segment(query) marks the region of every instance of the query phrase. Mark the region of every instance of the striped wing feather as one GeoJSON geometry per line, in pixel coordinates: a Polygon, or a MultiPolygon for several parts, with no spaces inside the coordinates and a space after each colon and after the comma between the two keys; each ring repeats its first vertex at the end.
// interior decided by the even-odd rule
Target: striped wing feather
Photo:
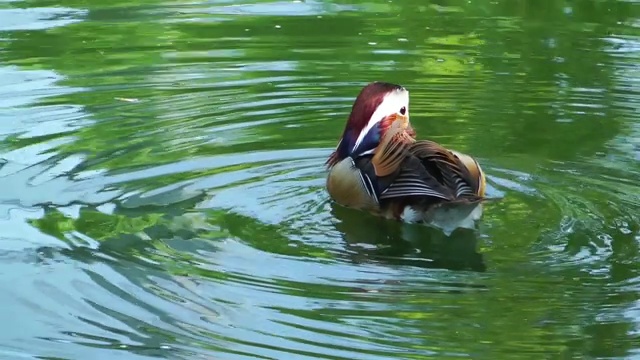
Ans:
{"type": "Polygon", "coordinates": [[[438,179],[429,173],[417,157],[409,155],[405,160],[398,174],[387,188],[380,194],[380,199],[386,199],[406,197],[424,196],[438,198],[444,200],[453,200],[453,193],[439,182],[438,179]]]}
{"type": "MultiPolygon", "coordinates": [[[[441,175],[445,186],[452,190],[457,198],[470,197],[477,197],[479,188],[479,180],[478,176],[474,176],[467,166],[460,158],[457,154],[450,151],[435,142],[426,140],[422,140],[413,144],[410,150],[411,153],[421,159],[423,163],[431,163],[436,167],[441,175]]],[[[480,170],[475,167],[476,173],[480,170]]]]}
{"type": "Polygon", "coordinates": [[[479,200],[484,194],[484,178],[477,162],[468,156],[450,151],[435,142],[423,140],[415,142],[409,146],[407,156],[401,166],[397,175],[381,194],[380,199],[387,199],[405,197],[425,196],[449,201],[462,200],[479,200]]]}

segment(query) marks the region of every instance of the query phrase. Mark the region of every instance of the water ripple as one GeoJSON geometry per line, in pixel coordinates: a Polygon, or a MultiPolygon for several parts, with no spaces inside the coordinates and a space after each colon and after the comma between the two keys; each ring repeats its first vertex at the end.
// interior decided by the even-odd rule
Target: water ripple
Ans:
{"type": "Polygon", "coordinates": [[[1,355],[16,357],[80,358],[121,356],[130,359],[294,358],[367,359],[442,357],[514,358],[628,356],[637,353],[640,222],[637,107],[638,94],[636,21],[626,3],[598,16],[583,4],[537,7],[534,12],[501,0],[488,5],[455,1],[414,7],[381,1],[363,4],[263,1],[82,3],[83,9],[56,7],[43,0],[0,5],[1,60],[0,75],[0,219],[2,246],[0,257],[0,321],[20,325],[0,333],[1,355]],[[420,135],[477,156],[487,173],[490,204],[478,229],[447,236],[434,229],[385,221],[331,204],[324,188],[324,161],[335,145],[358,89],[371,79],[400,82],[411,90],[411,119],[420,135]]]}

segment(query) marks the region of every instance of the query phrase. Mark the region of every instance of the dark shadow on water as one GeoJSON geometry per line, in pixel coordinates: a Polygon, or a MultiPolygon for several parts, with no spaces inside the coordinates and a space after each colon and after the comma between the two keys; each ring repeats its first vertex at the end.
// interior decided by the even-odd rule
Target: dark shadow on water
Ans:
{"type": "Polygon", "coordinates": [[[335,225],[336,229],[340,231],[350,253],[353,262],[380,261],[395,265],[406,265],[430,268],[484,272],[487,268],[482,254],[477,251],[477,245],[478,241],[476,232],[468,229],[458,229],[449,237],[437,229],[422,225],[407,224],[379,218],[362,212],[332,204],[332,214],[338,220],[335,225]]]}

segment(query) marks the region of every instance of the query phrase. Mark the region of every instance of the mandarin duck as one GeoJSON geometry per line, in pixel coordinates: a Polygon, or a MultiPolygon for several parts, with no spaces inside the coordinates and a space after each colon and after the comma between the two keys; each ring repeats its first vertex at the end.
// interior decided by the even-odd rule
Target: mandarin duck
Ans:
{"type": "Polygon", "coordinates": [[[365,86],[356,98],[338,144],[325,163],[328,169],[326,188],[332,200],[342,206],[370,212],[375,215],[408,223],[422,223],[429,224],[450,233],[458,227],[473,228],[482,215],[482,203],[485,199],[486,177],[477,161],[465,154],[448,149],[430,140],[416,140],[416,134],[409,120],[409,91],[402,86],[384,82],[374,82],[365,86]]]}

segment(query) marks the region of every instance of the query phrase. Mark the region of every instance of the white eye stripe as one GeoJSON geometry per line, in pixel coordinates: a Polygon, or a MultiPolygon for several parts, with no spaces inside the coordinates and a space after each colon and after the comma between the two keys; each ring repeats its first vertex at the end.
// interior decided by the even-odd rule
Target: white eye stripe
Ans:
{"type": "Polygon", "coordinates": [[[372,115],[364,129],[360,133],[351,151],[354,151],[363,140],[366,135],[376,124],[389,115],[400,112],[401,108],[404,107],[408,116],[409,110],[409,93],[406,89],[393,91],[386,95],[381,103],[372,115]]]}

